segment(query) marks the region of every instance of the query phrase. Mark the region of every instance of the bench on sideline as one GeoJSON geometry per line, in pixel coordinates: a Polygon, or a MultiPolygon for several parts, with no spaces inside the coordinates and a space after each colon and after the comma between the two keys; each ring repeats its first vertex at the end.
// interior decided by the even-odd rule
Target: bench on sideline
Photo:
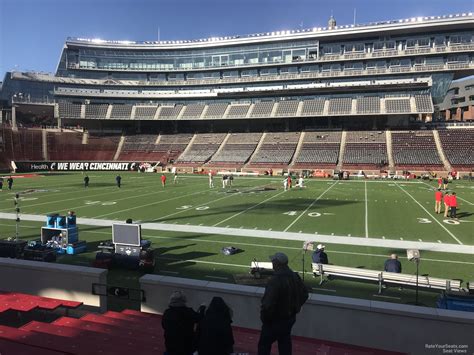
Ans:
{"type": "MultiPolygon", "coordinates": [[[[411,286],[416,286],[416,275],[398,273],[386,272],[378,270],[371,270],[359,268],[322,264],[312,263],[313,274],[320,277],[320,285],[324,282],[324,276],[335,276],[353,279],[358,279],[372,281],[377,281],[379,288],[379,293],[381,293],[384,283],[411,286]]],[[[451,280],[419,275],[418,280],[418,286],[421,288],[427,288],[444,290],[448,291],[453,290],[461,290],[461,280],[451,280]]]]}

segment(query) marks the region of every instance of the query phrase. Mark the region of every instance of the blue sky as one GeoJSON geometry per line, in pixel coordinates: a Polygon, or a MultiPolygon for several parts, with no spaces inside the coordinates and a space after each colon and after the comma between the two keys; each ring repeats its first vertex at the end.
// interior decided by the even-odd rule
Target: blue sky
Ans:
{"type": "Polygon", "coordinates": [[[0,81],[6,71],[14,70],[31,70],[54,72],[65,40],[67,36],[119,40],[157,40],[159,27],[161,40],[192,39],[293,29],[325,26],[332,11],[339,25],[352,23],[355,7],[357,23],[364,23],[382,20],[461,13],[474,11],[474,0],[274,0],[94,0],[0,0],[0,81]]]}

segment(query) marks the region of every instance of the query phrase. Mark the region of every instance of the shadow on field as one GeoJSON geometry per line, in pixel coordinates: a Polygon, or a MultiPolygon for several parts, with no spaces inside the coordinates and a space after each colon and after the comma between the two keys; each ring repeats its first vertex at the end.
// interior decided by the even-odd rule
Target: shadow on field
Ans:
{"type": "Polygon", "coordinates": [[[180,254],[163,254],[155,255],[156,261],[160,266],[158,267],[162,268],[171,265],[176,267],[176,264],[179,263],[179,266],[182,267],[193,266],[197,263],[192,261],[197,259],[216,255],[217,253],[202,252],[194,251],[187,252],[180,254]]]}
{"type": "MultiPolygon", "coordinates": [[[[175,221],[184,219],[188,219],[192,217],[204,217],[239,213],[247,210],[254,214],[267,215],[273,215],[277,213],[300,209],[304,210],[314,202],[314,198],[292,198],[288,199],[275,201],[270,201],[258,206],[257,207],[255,202],[249,203],[231,204],[198,212],[195,216],[181,215],[172,216],[165,218],[163,217],[151,220],[142,220],[142,223],[148,223],[168,221],[175,221]]],[[[312,205],[312,208],[328,208],[360,203],[362,201],[346,200],[348,201],[336,200],[320,200],[312,205]]],[[[184,212],[194,210],[194,207],[186,210],[181,210],[184,212]]]]}
{"type": "Polygon", "coordinates": [[[170,247],[162,247],[154,248],[155,252],[155,256],[161,256],[173,250],[183,249],[184,248],[196,245],[194,242],[193,244],[179,245],[174,246],[170,247]]]}

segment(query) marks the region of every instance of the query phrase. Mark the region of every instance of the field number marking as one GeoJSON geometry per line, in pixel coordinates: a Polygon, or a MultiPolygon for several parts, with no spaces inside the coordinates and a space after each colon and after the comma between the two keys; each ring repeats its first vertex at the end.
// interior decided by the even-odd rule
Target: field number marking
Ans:
{"type": "Polygon", "coordinates": [[[317,212],[312,212],[308,213],[308,216],[313,217],[320,217],[321,215],[321,213],[317,212]]]}
{"type": "Polygon", "coordinates": [[[287,211],[289,212],[284,212],[283,214],[291,216],[293,216],[297,215],[297,211],[287,211]]]}
{"type": "Polygon", "coordinates": [[[418,222],[418,223],[425,224],[429,224],[433,222],[430,219],[426,218],[417,218],[418,222]]]}

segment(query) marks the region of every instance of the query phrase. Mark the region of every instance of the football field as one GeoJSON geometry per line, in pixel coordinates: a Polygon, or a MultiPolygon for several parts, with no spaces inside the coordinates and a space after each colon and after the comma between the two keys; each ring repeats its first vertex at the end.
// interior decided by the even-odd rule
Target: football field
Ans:
{"type": "MultiPolygon", "coordinates": [[[[131,219],[142,224],[144,238],[152,240],[157,263],[156,274],[204,279],[226,282],[237,282],[247,276],[250,263],[254,258],[267,262],[269,254],[282,251],[288,254],[292,268],[299,271],[303,270],[303,254],[307,282],[319,293],[403,302],[411,300],[414,293],[410,290],[389,289],[377,296],[377,285],[341,280],[332,280],[320,286],[310,273],[311,254],[302,252],[303,242],[309,240],[325,244],[330,264],[379,270],[390,253],[399,253],[404,273],[414,273],[414,265],[406,260],[406,248],[421,249],[420,273],[436,277],[460,279],[465,283],[474,280],[474,183],[466,181],[457,181],[449,184],[449,190],[456,191],[458,198],[458,221],[434,213],[434,189],[437,183],[422,180],[406,181],[356,180],[344,181],[305,179],[306,188],[293,188],[288,191],[283,190],[282,177],[236,177],[232,185],[223,189],[220,177],[214,177],[214,188],[209,188],[208,176],[180,175],[175,185],[170,174],[165,188],[161,187],[160,174],[121,173],[123,186],[119,189],[115,184],[115,173],[90,173],[90,187],[84,189],[82,173],[72,173],[16,178],[11,192],[4,188],[0,195],[0,234],[2,238],[13,236],[15,231],[13,198],[15,193],[19,192],[21,209],[20,238],[36,239],[48,213],[66,214],[68,210],[74,210],[79,218],[80,238],[88,241],[88,253],[72,256],[60,256],[59,262],[89,265],[95,257],[97,243],[111,239],[110,222],[131,219]],[[234,246],[242,250],[237,254],[225,257],[220,251],[223,246],[234,246]]],[[[136,284],[138,272],[115,270],[109,274],[110,283],[136,284]]],[[[437,292],[422,292],[425,304],[434,304],[437,292]]]]}

